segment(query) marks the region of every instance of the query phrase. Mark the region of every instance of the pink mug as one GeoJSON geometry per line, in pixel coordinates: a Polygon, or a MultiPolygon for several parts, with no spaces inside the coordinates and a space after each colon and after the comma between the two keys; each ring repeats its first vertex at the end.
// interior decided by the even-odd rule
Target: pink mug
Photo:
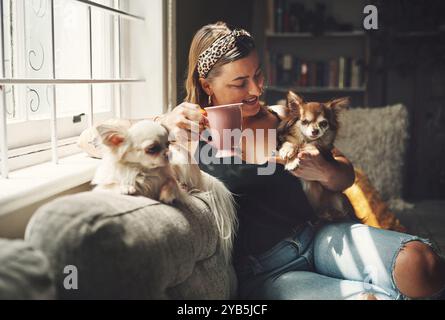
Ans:
{"type": "Polygon", "coordinates": [[[239,146],[242,130],[242,103],[235,104],[223,105],[218,106],[206,107],[207,117],[209,121],[209,129],[207,141],[218,150],[215,157],[228,157],[236,155],[239,150],[239,146]]]}

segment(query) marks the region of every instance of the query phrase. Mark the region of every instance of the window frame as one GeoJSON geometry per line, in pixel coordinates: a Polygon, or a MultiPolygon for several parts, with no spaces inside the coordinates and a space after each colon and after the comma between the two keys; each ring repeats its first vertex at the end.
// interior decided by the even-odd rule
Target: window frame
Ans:
{"type": "MultiPolygon", "coordinates": [[[[54,153],[55,145],[51,142],[14,150],[7,162],[11,173],[8,178],[9,171],[2,170],[2,174],[6,172],[6,176],[0,176],[0,217],[7,215],[12,216],[26,212],[32,213],[37,207],[55,196],[68,193],[77,192],[80,185],[83,192],[90,188],[89,184],[100,161],[89,157],[76,147],[76,137],[68,139],[58,140],[59,144],[57,150],[60,161],[54,162],[54,153]],[[41,151],[32,152],[34,147],[41,151]],[[49,161],[52,157],[53,163],[49,161]]],[[[141,16],[145,17],[144,29],[141,33],[142,39],[124,44],[132,49],[121,53],[121,59],[136,60],[131,51],[138,51],[139,46],[134,45],[142,43],[143,58],[149,53],[149,62],[136,67],[141,71],[143,82],[129,85],[123,84],[119,93],[122,106],[118,111],[117,117],[129,119],[139,119],[161,114],[172,109],[176,104],[176,85],[175,60],[176,50],[174,45],[176,40],[175,26],[176,16],[176,0],[141,0],[144,6],[143,10],[134,6],[137,0],[128,0],[129,6],[124,9],[130,12],[143,12],[141,16]]],[[[6,140],[6,126],[2,126],[1,123],[6,123],[5,109],[1,105],[3,95],[0,95],[0,160],[5,149],[1,146],[6,140]]],[[[6,164],[0,161],[0,167],[6,164]]]]}
{"type": "MultiPolygon", "coordinates": [[[[131,105],[133,94],[138,91],[130,86],[127,90],[122,90],[122,83],[146,82],[144,78],[121,78],[121,60],[132,57],[133,52],[127,52],[125,57],[121,48],[131,48],[130,38],[121,36],[121,26],[122,18],[147,22],[146,15],[140,16],[129,14],[130,10],[123,11],[104,6],[91,1],[77,0],[71,0],[87,5],[91,16],[92,6],[101,8],[114,15],[114,62],[115,74],[119,76],[119,81],[115,81],[118,89],[113,90],[115,95],[111,112],[95,112],[94,113],[92,105],[77,125],[77,130],[73,124],[73,116],[57,117],[56,123],[57,129],[51,128],[50,124],[54,123],[53,119],[11,121],[7,123],[6,128],[2,128],[7,138],[7,144],[12,148],[5,148],[3,136],[0,142],[0,148],[3,155],[0,159],[4,158],[4,148],[8,153],[7,167],[1,162],[1,171],[4,178],[8,176],[9,171],[50,160],[52,158],[53,162],[57,163],[59,157],[72,154],[80,151],[74,141],[85,128],[93,126],[93,118],[95,123],[99,122],[112,117],[126,117],[131,118],[131,114],[140,114],[140,108],[121,108],[122,103],[131,105]],[[58,137],[54,138],[54,131],[57,131],[58,137]],[[22,133],[29,132],[25,137],[22,133]],[[47,138],[52,135],[51,140],[47,138]],[[23,143],[24,139],[28,143],[23,143]],[[48,152],[50,148],[53,152],[48,152]],[[94,116],[90,117],[93,112],[94,116]]],[[[161,20],[165,19],[164,14],[164,6],[161,0],[156,0],[155,7],[161,8],[163,16],[161,20]]],[[[110,83],[114,79],[99,79],[97,83],[110,83]]],[[[0,104],[5,103],[5,95],[2,90],[0,97],[0,104]]],[[[166,110],[162,107],[156,111],[147,113],[158,114],[166,110]]],[[[165,40],[162,33],[160,48],[164,48],[165,40]]],[[[156,16],[152,9],[145,8],[144,13],[151,13],[156,16]]],[[[0,79],[0,85],[5,85],[6,78],[0,79]]],[[[0,128],[2,120],[6,115],[0,113],[0,128]]],[[[162,81],[162,92],[166,92],[164,81],[162,81]]],[[[115,6],[119,4],[119,0],[113,0],[115,6]]],[[[4,54],[1,54],[1,59],[3,63],[4,54]]],[[[86,82],[91,81],[91,79],[82,79],[86,82]]],[[[134,2],[128,1],[130,7],[134,2]]],[[[163,93],[161,101],[165,101],[163,93]]],[[[29,79],[20,79],[25,82],[29,79]]],[[[5,75],[3,69],[1,75],[5,75]]],[[[40,79],[45,80],[51,81],[51,79],[40,79]]],[[[51,4],[55,0],[50,0],[51,4]]],[[[2,23],[1,28],[5,28],[2,23]]],[[[144,30],[148,30],[147,25],[144,30]]],[[[64,79],[68,81],[73,79],[64,79]]]]}
{"type": "MultiPolygon", "coordinates": [[[[50,141],[51,131],[50,132],[51,119],[46,117],[42,119],[28,119],[26,115],[21,119],[8,121],[7,125],[8,135],[8,148],[12,150],[17,148],[28,147],[32,145],[44,143],[50,141]]],[[[78,123],[73,124],[73,115],[69,115],[61,116],[57,111],[57,139],[63,139],[78,136],[88,125],[92,121],[90,112],[94,112],[93,120],[100,121],[114,116],[120,108],[120,100],[118,94],[113,94],[111,110],[106,112],[100,112],[94,111],[92,96],[92,85],[88,84],[89,95],[88,99],[90,105],[80,110],[78,114],[85,114],[78,123]]],[[[113,34],[108,35],[114,39],[110,54],[113,60],[114,74],[120,78],[119,72],[120,64],[119,58],[121,46],[125,45],[126,38],[120,38],[119,27],[119,21],[115,15],[113,18],[113,34]]],[[[14,51],[14,61],[24,61],[23,54],[26,50],[24,34],[24,21],[13,20],[15,32],[13,36],[17,37],[13,41],[16,47],[14,51]]],[[[10,14],[13,10],[15,16],[25,18],[25,9],[23,1],[13,2],[10,14]]],[[[23,108],[25,102],[19,88],[23,91],[20,86],[16,86],[18,90],[14,90],[14,101],[23,108]]],[[[93,7],[88,7],[89,23],[88,30],[90,38],[89,46],[92,46],[92,29],[91,11],[93,7]]],[[[16,74],[24,74],[23,66],[17,66],[12,75],[14,78],[16,74]]],[[[92,61],[92,54],[93,48],[89,48],[90,54],[89,69],[91,70],[95,61],[92,61]]],[[[45,84],[49,87],[50,91],[59,89],[58,85],[45,84]]],[[[92,77],[92,70],[90,73],[90,79],[83,79],[87,84],[92,77]]],[[[113,5],[118,5],[118,1],[113,0],[113,5]]],[[[78,2],[80,6],[83,2],[68,0],[72,2],[78,2]]],[[[120,90],[114,88],[113,92],[115,93],[120,90]]],[[[21,82],[26,83],[27,78],[21,82]]],[[[51,84],[51,79],[41,79],[48,80],[51,84]]],[[[53,32],[56,32],[54,25],[53,32]]],[[[48,14],[53,14],[54,10],[48,14]]],[[[53,1],[49,1],[50,5],[53,1]]]]}

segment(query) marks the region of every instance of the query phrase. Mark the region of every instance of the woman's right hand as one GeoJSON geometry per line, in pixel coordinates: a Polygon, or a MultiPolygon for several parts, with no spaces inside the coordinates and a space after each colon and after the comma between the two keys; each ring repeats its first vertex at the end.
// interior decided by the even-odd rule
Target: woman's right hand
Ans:
{"type": "Polygon", "coordinates": [[[190,103],[183,102],[171,111],[159,117],[159,122],[167,128],[175,140],[181,140],[185,139],[189,141],[199,138],[199,133],[209,126],[209,124],[206,111],[198,105],[190,103]]]}

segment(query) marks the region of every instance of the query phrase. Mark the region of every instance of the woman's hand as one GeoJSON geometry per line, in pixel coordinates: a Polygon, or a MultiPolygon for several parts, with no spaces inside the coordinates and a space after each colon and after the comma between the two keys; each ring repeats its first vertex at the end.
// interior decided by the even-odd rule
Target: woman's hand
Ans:
{"type": "Polygon", "coordinates": [[[158,121],[168,129],[175,139],[182,141],[190,141],[199,138],[199,133],[205,129],[209,124],[205,110],[198,105],[185,102],[177,106],[170,112],[158,117],[158,121]]]}
{"type": "MultiPolygon", "coordinates": [[[[335,161],[328,161],[314,145],[305,145],[300,151],[297,156],[299,159],[299,167],[291,172],[294,175],[305,180],[312,181],[317,181],[327,188],[333,191],[342,191],[351,186],[354,181],[354,173],[353,166],[346,157],[341,154],[338,150],[334,150],[333,155],[335,161]]],[[[275,161],[284,165],[287,161],[279,157],[271,157],[269,161],[275,161]]]]}
{"type": "Polygon", "coordinates": [[[296,176],[301,178],[305,180],[312,181],[327,182],[328,180],[327,172],[332,169],[329,162],[324,158],[320,152],[315,146],[311,145],[305,145],[300,151],[297,156],[299,160],[299,167],[291,172],[296,176]]]}

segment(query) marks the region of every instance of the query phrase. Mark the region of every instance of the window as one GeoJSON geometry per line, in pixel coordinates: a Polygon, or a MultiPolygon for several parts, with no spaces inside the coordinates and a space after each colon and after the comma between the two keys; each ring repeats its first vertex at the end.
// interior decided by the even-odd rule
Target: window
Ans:
{"type": "MultiPolygon", "coordinates": [[[[56,160],[61,155],[78,152],[75,143],[78,135],[87,127],[98,121],[113,117],[131,116],[132,95],[146,90],[145,75],[151,71],[151,75],[160,74],[160,84],[166,82],[162,75],[163,68],[159,61],[164,51],[143,49],[147,47],[164,49],[163,37],[151,37],[150,31],[156,31],[151,20],[148,24],[147,13],[163,17],[164,7],[162,0],[151,1],[135,0],[99,0],[95,1],[73,0],[0,0],[2,12],[0,60],[2,64],[0,84],[0,153],[2,177],[7,176],[8,171],[31,164],[22,159],[40,154],[37,161],[56,160]],[[148,66],[141,67],[141,60],[149,61],[148,66]],[[154,58],[145,56],[152,53],[154,58]]],[[[158,114],[164,110],[162,105],[156,111],[152,110],[144,113],[158,114]]],[[[156,18],[162,34],[163,19],[156,18]]],[[[138,94],[138,102],[145,100],[138,94]]]]}

